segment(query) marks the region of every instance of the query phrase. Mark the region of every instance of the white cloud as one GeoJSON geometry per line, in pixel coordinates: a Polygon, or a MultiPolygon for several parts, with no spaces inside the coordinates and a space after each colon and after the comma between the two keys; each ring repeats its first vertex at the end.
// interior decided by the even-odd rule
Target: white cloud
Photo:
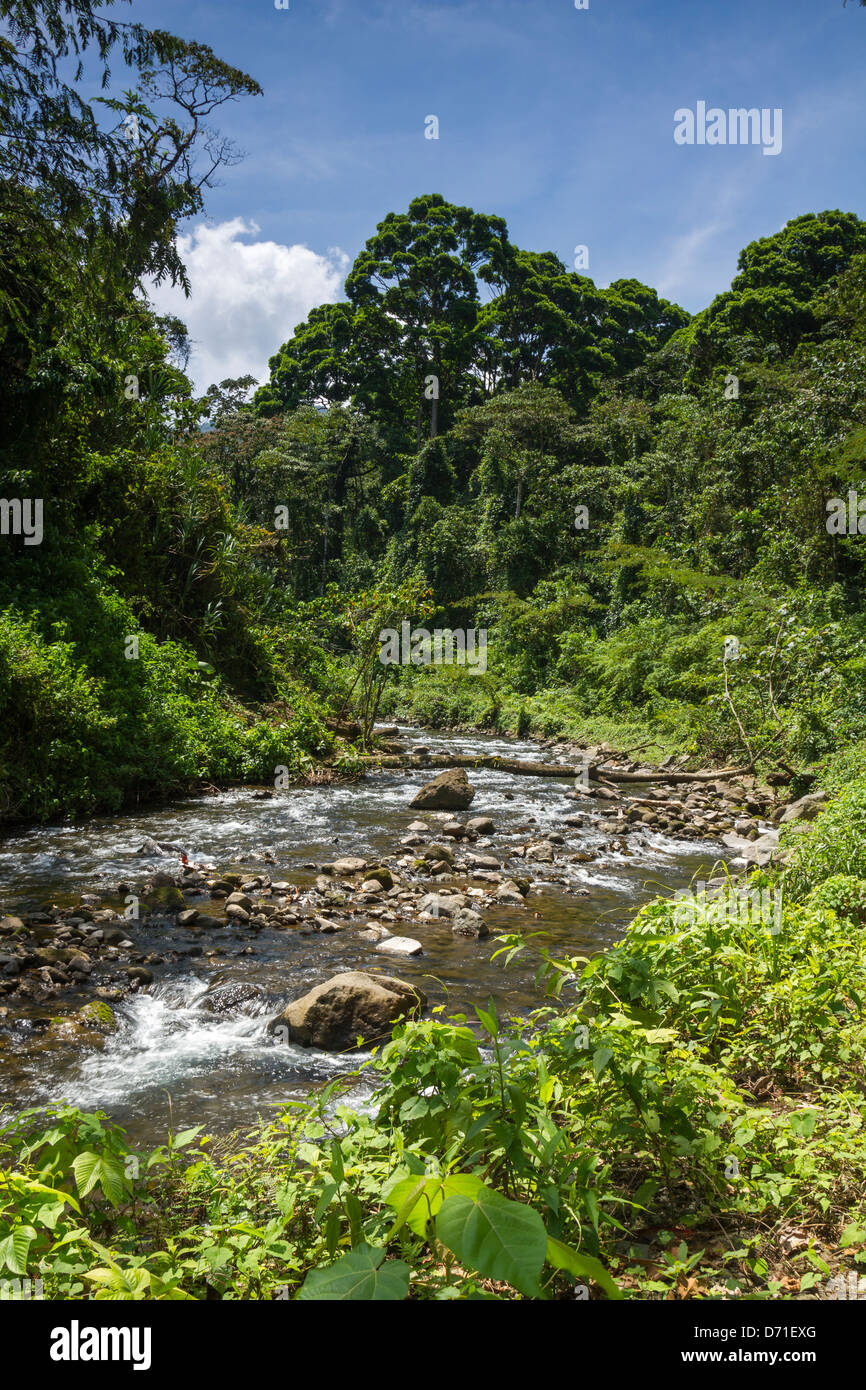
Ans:
{"type": "Polygon", "coordinates": [[[715,263],[723,254],[719,247],[719,239],[726,225],[715,221],[702,226],[697,226],[674,238],[667,256],[657,271],[654,283],[659,294],[679,302],[704,296],[708,304],[706,286],[708,279],[714,283],[715,263]]]}
{"type": "Polygon", "coordinates": [[[189,275],[192,295],[187,299],[180,288],[167,285],[150,288],[150,297],[158,312],[174,314],[187,324],[194,350],[187,370],[201,394],[211,383],[252,373],[260,383],[268,379],[268,360],[315,305],[338,300],[349,257],[334,247],[323,256],[300,244],[288,246],[271,241],[244,241],[258,232],[259,226],[240,217],[214,225],[200,224],[178,239],[178,248],[189,275]]]}

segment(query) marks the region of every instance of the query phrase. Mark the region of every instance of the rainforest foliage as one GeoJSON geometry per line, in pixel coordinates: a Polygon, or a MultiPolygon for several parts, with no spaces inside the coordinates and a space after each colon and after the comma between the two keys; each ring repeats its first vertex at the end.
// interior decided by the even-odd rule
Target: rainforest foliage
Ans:
{"type": "MultiPolygon", "coordinates": [[[[553,1002],[530,1020],[438,1017],[403,1028],[363,1071],[372,1104],[340,1104],[340,1082],[233,1145],[187,1130],[151,1153],[135,1153],[106,1117],[65,1109],[13,1117],[0,1132],[0,1277],[40,1277],[50,1298],[374,1298],[785,1297],[864,1266],[863,1137],[866,864],[864,543],[866,522],[866,224],[850,211],[807,212],[743,248],[731,286],[694,317],[632,278],[600,288],[553,253],[515,247],[503,219],[428,194],[385,216],[347,274],[344,301],[316,307],[273,354],[268,381],[224,380],[197,397],[188,377],[185,325],[154,312],[147,287],[166,278],[185,284],[176,235],[234,152],[211,128],[223,103],[257,96],[257,83],[200,44],[96,14],[90,0],[0,0],[0,774],[0,819],[72,816],[211,783],[353,771],[354,752],[335,732],[352,713],[366,726],[380,692],[377,632],[405,619],[488,631],[488,669],[406,667],[393,672],[383,708],[439,724],[466,722],[549,735],[617,729],[792,779],[806,773],[838,793],[814,823],[790,836],[788,868],[752,884],[782,896],[771,920],[739,920],[704,901],[685,923],[667,898],[644,907],[618,946],[591,960],[538,960],[553,1002]],[[111,97],[108,65],[124,60],[133,86],[111,97]],[[107,79],[99,100],[81,97],[83,70],[107,79]]],[[[516,936],[499,942],[501,963],[532,944],[516,936]]]]}
{"type": "Polygon", "coordinates": [[[82,813],[215,781],[271,779],[278,764],[301,776],[325,762],[348,769],[352,758],[327,725],[370,699],[369,646],[377,628],[424,611],[437,626],[487,629],[487,673],[458,666],[393,668],[382,708],[438,724],[468,722],[549,735],[620,727],[712,757],[792,770],[824,757],[862,726],[866,705],[862,607],[866,518],[866,224],[851,212],[806,213],[743,249],[731,287],[694,317],[632,278],[601,288],[553,254],[515,247],[503,219],[428,194],[385,216],[347,274],[344,301],[317,307],[273,355],[268,382],[224,380],[198,399],[183,369],[189,349],[183,325],[155,314],[146,289],[161,278],[186,281],[175,243],[180,223],[200,210],[215,171],[236,156],[210,126],[224,101],[256,97],[257,83],[201,45],[96,16],[88,0],[67,5],[2,0],[1,117],[11,139],[0,143],[0,522],[0,815],[7,819],[82,813]],[[138,82],[123,95],[86,102],[68,75],[75,55],[92,77],[122,57],[138,82]],[[40,543],[17,521],[40,504],[40,543]]]}

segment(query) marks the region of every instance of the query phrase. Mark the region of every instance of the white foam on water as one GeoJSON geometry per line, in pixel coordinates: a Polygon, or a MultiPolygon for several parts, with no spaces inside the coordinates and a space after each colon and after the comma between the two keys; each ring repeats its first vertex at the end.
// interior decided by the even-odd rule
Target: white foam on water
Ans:
{"type": "MultiPolygon", "coordinates": [[[[87,1108],[128,1104],[151,1089],[169,1088],[197,1076],[206,1077],[222,1064],[287,1073],[312,1070],[310,1051],[287,1043],[275,1044],[266,1033],[266,1019],[274,1013],[273,1005],[257,997],[244,1002],[229,1013],[218,1014],[201,1007],[209,988],[193,976],[161,983],[116,1008],[119,1031],[107,1037],[104,1047],[83,1057],[75,1081],[65,1083],[53,1097],[87,1108]]],[[[347,1069],[345,1059],[338,1054],[316,1053],[314,1071],[321,1074],[347,1069]]],[[[364,1059],[355,1053],[351,1065],[356,1066],[364,1059]]]]}

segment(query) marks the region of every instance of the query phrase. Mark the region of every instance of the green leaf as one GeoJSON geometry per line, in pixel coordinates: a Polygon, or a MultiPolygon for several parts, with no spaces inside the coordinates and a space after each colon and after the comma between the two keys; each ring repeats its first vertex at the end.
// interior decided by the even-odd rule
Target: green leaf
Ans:
{"type": "Polygon", "coordinates": [[[498,1024],[495,1013],[491,1007],[490,1011],[482,1010],[479,1006],[475,1006],[475,1012],[479,1020],[487,1033],[492,1037],[496,1037],[498,1030],[498,1024]]]}
{"type": "Polygon", "coordinates": [[[32,1226],[20,1226],[15,1228],[9,1236],[0,1242],[0,1269],[5,1265],[14,1275],[27,1275],[27,1263],[30,1247],[36,1238],[36,1232],[32,1226]]]}
{"type": "Polygon", "coordinates": [[[597,1081],[612,1058],[613,1054],[611,1048],[600,1047],[595,1050],[593,1057],[593,1067],[595,1078],[597,1081]]]}
{"type": "Polygon", "coordinates": [[[189,1144],[203,1129],[203,1125],[198,1125],[194,1127],[181,1132],[172,1142],[172,1148],[177,1149],[182,1148],[189,1144]]]}
{"type": "Polygon", "coordinates": [[[102,1161],[100,1155],[91,1151],[85,1151],[77,1155],[72,1165],[77,1187],[81,1196],[85,1196],[96,1185],[99,1180],[102,1161]]]}
{"type": "Polygon", "coordinates": [[[554,1268],[565,1271],[580,1279],[589,1279],[599,1285],[611,1300],[619,1300],[623,1298],[623,1294],[599,1261],[593,1257],[579,1253],[550,1235],[547,1240],[546,1259],[554,1268]]]}
{"type": "Polygon", "coordinates": [[[469,1174],[454,1174],[444,1179],[436,1175],[419,1178],[410,1177],[397,1182],[389,1191],[386,1200],[398,1213],[397,1222],[392,1235],[404,1221],[417,1236],[424,1237],[429,1220],[435,1217],[447,1197],[453,1195],[462,1195],[472,1198],[483,1186],[482,1180],[469,1174]]]}
{"type": "Polygon", "coordinates": [[[411,1270],[404,1262],[395,1260],[383,1261],[385,1253],[384,1249],[361,1245],[328,1267],[311,1271],[297,1296],[298,1301],[402,1301],[407,1297],[411,1270]]]}
{"type": "Polygon", "coordinates": [[[124,1171],[118,1159],[111,1157],[105,1158],[92,1151],[84,1151],[76,1157],[73,1163],[73,1170],[80,1195],[85,1197],[98,1183],[103,1193],[114,1206],[119,1205],[127,1188],[124,1171]]]}
{"type": "Polygon", "coordinates": [[[540,1295],[538,1280],[544,1263],[547,1237],[541,1217],[528,1206],[508,1199],[483,1186],[472,1196],[455,1194],[448,1197],[437,1214],[435,1224],[437,1237],[464,1265],[486,1277],[506,1282],[532,1298],[540,1295]]]}
{"type": "Polygon", "coordinates": [[[334,1196],[337,1190],[337,1183],[333,1182],[328,1182],[324,1186],[314,1214],[314,1223],[318,1224],[334,1196]]]}

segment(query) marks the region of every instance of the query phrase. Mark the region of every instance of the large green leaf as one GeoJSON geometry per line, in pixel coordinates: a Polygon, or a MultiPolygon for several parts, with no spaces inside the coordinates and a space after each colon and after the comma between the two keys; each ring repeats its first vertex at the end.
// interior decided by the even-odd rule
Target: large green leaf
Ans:
{"type": "Polygon", "coordinates": [[[0,1242],[0,1269],[7,1267],[14,1275],[26,1275],[28,1258],[31,1245],[36,1238],[36,1230],[30,1226],[17,1226],[12,1230],[11,1234],[0,1242]]]}
{"type": "Polygon", "coordinates": [[[469,1174],[454,1174],[444,1178],[440,1176],[408,1177],[394,1184],[388,1192],[386,1199],[389,1204],[416,1235],[424,1237],[429,1220],[436,1216],[443,1203],[449,1196],[457,1194],[471,1197],[483,1187],[482,1180],[469,1174]]]}
{"type": "Polygon", "coordinates": [[[448,1197],[437,1214],[435,1224],[437,1237],[467,1267],[486,1277],[506,1282],[529,1296],[540,1296],[538,1281],[545,1259],[547,1237],[544,1225],[539,1214],[523,1204],[509,1200],[497,1192],[482,1186],[473,1196],[457,1194],[448,1197]]]}
{"type": "Polygon", "coordinates": [[[85,1151],[76,1156],[72,1165],[79,1193],[83,1198],[98,1184],[104,1194],[115,1207],[123,1198],[127,1186],[123,1169],[118,1160],[110,1156],[106,1157],[92,1151],[85,1151]]]}
{"type": "Polygon", "coordinates": [[[403,1301],[407,1296],[411,1270],[404,1262],[393,1260],[383,1262],[385,1250],[362,1245],[344,1256],[329,1267],[311,1271],[297,1296],[298,1300],[343,1301],[403,1301]]]}
{"type": "Polygon", "coordinates": [[[599,1261],[593,1257],[578,1252],[553,1237],[548,1237],[546,1255],[547,1261],[557,1269],[566,1271],[579,1279],[590,1279],[599,1285],[611,1300],[623,1299],[623,1294],[599,1261]]]}

